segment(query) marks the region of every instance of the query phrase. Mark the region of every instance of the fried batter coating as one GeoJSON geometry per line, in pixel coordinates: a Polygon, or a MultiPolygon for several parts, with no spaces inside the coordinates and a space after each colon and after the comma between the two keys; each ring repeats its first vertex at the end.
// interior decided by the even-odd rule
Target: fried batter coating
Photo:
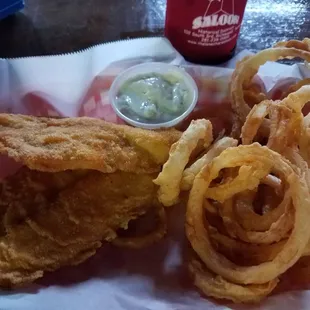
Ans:
{"type": "Polygon", "coordinates": [[[0,114],[0,154],[5,154],[17,161],[22,163],[32,169],[41,171],[52,172],[80,169],[92,169],[107,173],[111,173],[118,170],[127,172],[144,173],[158,172],[168,158],[170,146],[180,138],[180,133],[175,130],[149,131],[128,126],[109,123],[102,120],[84,117],[80,118],[66,118],[60,119],[8,114],[0,114]]]}
{"type": "Polygon", "coordinates": [[[154,174],[139,174],[120,172],[106,174],[96,171],[69,171],[57,173],[49,173],[32,171],[27,168],[22,168],[19,172],[3,181],[0,188],[1,214],[2,220],[0,238],[0,287],[12,287],[29,283],[43,276],[45,271],[52,271],[63,266],[79,264],[94,254],[104,240],[110,241],[117,237],[116,231],[120,228],[127,228],[128,222],[147,212],[152,207],[156,193],[156,187],[153,183],[154,174]]]}

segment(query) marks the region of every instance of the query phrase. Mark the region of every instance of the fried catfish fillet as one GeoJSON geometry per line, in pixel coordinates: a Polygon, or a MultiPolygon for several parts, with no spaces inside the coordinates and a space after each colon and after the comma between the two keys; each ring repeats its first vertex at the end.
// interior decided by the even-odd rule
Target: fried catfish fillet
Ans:
{"type": "Polygon", "coordinates": [[[2,235],[6,232],[8,227],[18,223],[44,206],[46,206],[56,199],[59,192],[72,185],[87,175],[91,171],[85,170],[81,170],[67,171],[55,173],[44,173],[36,171],[32,171],[26,167],[22,167],[17,173],[3,180],[0,180],[0,233],[2,235]]]}
{"type": "Polygon", "coordinates": [[[118,171],[141,173],[148,173],[159,172],[162,166],[168,158],[170,146],[180,138],[180,133],[175,130],[149,131],[128,126],[112,124],[102,120],[84,117],[80,118],[66,118],[60,119],[8,114],[0,114],[0,154],[5,154],[17,161],[23,163],[31,169],[50,172],[79,169],[92,169],[107,173],[118,171]]]}
{"type": "Polygon", "coordinates": [[[156,187],[153,183],[154,174],[138,174],[123,172],[117,172],[110,174],[104,174],[97,171],[69,171],[57,173],[49,173],[33,171],[23,167],[19,172],[3,181],[0,186],[1,217],[0,250],[0,286],[8,288],[29,283],[43,276],[45,271],[52,271],[63,266],[79,264],[94,254],[104,240],[109,241],[116,238],[116,231],[121,228],[126,228],[129,221],[149,211],[153,204],[156,196],[156,187]]]}

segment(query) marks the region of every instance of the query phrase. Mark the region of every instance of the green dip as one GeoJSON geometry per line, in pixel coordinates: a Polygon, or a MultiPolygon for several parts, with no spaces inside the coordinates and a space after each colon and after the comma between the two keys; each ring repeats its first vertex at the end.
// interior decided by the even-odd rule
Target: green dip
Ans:
{"type": "Polygon", "coordinates": [[[182,76],[178,76],[177,74],[163,75],[156,73],[152,73],[144,75],[140,75],[126,81],[121,87],[117,95],[116,104],[121,113],[133,120],[142,122],[153,123],[158,123],[171,121],[184,113],[190,105],[193,99],[193,92],[189,90],[187,85],[183,81],[182,76]]]}

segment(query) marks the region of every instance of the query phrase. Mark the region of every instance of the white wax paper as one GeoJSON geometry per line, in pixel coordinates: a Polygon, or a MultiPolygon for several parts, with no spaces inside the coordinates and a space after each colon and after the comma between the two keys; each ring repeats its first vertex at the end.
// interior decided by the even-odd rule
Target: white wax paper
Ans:
{"type": "MultiPolygon", "coordinates": [[[[160,242],[152,247],[141,250],[130,250],[115,248],[108,244],[103,246],[94,257],[77,267],[65,267],[53,273],[48,274],[31,286],[18,290],[0,292],[0,310],[56,310],[60,309],[77,310],[107,309],[116,310],[169,310],[173,309],[184,310],[208,309],[225,310],[230,309],[271,310],[310,309],[310,292],[305,285],[301,287],[295,286],[286,292],[285,287],[256,306],[233,305],[229,303],[222,303],[202,297],[193,286],[187,272],[185,250],[188,246],[184,233],[184,206],[176,206],[169,213],[169,230],[167,236],[160,242]]],[[[0,60],[0,112],[5,112],[55,116],[80,116],[84,115],[102,118],[114,122],[121,122],[112,111],[107,98],[107,92],[114,77],[123,70],[138,63],[150,61],[161,61],[181,65],[195,77],[199,76],[200,102],[200,106],[211,104],[215,110],[227,96],[229,78],[236,61],[250,52],[244,51],[222,67],[212,67],[194,66],[185,62],[166,40],[161,38],[149,38],[118,42],[102,45],[74,54],[46,57],[37,57],[21,59],[0,60]]],[[[273,93],[280,85],[285,87],[296,80],[309,76],[309,70],[303,65],[286,66],[279,64],[267,64],[260,69],[259,74],[268,92],[273,93]]],[[[16,165],[4,157],[0,157],[0,178],[16,171],[16,165]]],[[[221,117],[220,113],[215,112],[216,117],[221,117]]]]}

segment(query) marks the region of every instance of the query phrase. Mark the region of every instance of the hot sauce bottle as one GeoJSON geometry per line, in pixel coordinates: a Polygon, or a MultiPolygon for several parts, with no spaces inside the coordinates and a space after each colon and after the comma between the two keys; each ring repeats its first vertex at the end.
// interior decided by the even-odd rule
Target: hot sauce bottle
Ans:
{"type": "Polygon", "coordinates": [[[165,29],[165,34],[172,44],[188,61],[196,63],[207,64],[213,63],[214,64],[224,62],[233,56],[235,49],[246,5],[247,0],[167,0],[167,5],[165,29]]]}

